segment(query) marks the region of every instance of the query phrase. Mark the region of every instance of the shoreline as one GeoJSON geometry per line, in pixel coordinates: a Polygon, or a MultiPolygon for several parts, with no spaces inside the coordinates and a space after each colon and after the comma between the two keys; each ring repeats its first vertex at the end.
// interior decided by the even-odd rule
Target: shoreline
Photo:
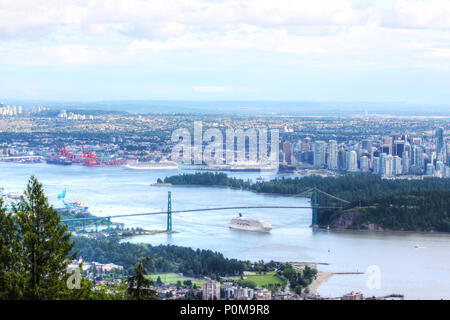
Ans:
{"type": "MultiPolygon", "coordinates": [[[[355,229],[334,229],[332,228],[328,229],[325,227],[318,227],[317,230],[339,232],[356,232],[379,233],[406,233],[429,234],[446,235],[450,235],[450,232],[434,231],[429,231],[407,230],[377,230],[355,229]]],[[[238,190],[252,192],[259,195],[275,196],[296,198],[300,198],[309,199],[308,197],[302,197],[294,195],[281,194],[277,193],[271,193],[259,192],[252,190],[244,189],[240,188],[236,188],[224,185],[212,185],[190,184],[171,184],[170,187],[204,187],[225,189],[238,190]]],[[[163,186],[162,184],[158,186],[163,186]]]]}
{"type": "Polygon", "coordinates": [[[317,292],[321,285],[322,285],[328,281],[328,280],[334,276],[334,274],[332,273],[318,270],[318,273],[316,279],[308,286],[309,292],[309,293],[313,294],[317,294],[317,292]]]}

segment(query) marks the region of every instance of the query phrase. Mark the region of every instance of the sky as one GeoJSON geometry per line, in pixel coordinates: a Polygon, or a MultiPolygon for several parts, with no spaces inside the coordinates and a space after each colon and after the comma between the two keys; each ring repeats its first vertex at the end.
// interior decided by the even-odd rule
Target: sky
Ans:
{"type": "Polygon", "coordinates": [[[87,101],[98,100],[220,100],[315,101],[364,101],[379,102],[390,101],[423,104],[450,104],[450,0],[248,0],[0,0],[0,101],[9,99],[87,101]]]}

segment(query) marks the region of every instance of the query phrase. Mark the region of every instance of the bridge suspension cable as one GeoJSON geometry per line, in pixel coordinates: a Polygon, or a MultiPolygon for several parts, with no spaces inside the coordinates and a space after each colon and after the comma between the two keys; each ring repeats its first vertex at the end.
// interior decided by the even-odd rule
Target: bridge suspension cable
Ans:
{"type": "Polygon", "coordinates": [[[83,222],[83,230],[84,228],[84,221],[95,221],[105,219],[108,221],[108,231],[111,223],[111,218],[121,218],[143,216],[165,214],[167,214],[167,230],[172,232],[172,214],[175,213],[202,212],[209,211],[232,210],[240,209],[244,210],[249,209],[313,209],[312,225],[316,227],[317,223],[318,209],[342,209],[342,207],[336,206],[319,206],[317,199],[317,192],[347,204],[351,202],[329,194],[315,187],[306,190],[299,194],[293,196],[304,196],[312,192],[312,201],[311,206],[238,206],[224,207],[202,208],[179,210],[172,210],[171,199],[171,192],[168,193],[168,207],[167,211],[126,214],[120,214],[111,216],[99,217],[95,217],[77,218],[61,220],[61,222],[67,223],[79,221],[83,222]]]}

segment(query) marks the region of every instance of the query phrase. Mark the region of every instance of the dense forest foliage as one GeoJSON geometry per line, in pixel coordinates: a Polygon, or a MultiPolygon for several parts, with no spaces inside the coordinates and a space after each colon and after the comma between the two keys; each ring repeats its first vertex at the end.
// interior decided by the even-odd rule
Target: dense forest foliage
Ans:
{"type": "Polygon", "coordinates": [[[86,261],[95,261],[101,263],[114,263],[123,266],[126,271],[132,273],[137,261],[145,257],[151,257],[146,267],[149,273],[160,273],[173,272],[182,273],[187,276],[208,276],[213,277],[222,276],[241,275],[244,270],[248,270],[251,266],[250,262],[239,261],[239,260],[226,258],[220,253],[214,252],[210,250],[204,250],[168,245],[153,246],[146,244],[121,243],[116,239],[90,239],[83,237],[75,237],[76,243],[74,250],[86,261]]]}
{"type": "Polygon", "coordinates": [[[317,276],[318,271],[315,269],[307,266],[300,272],[296,270],[289,264],[284,264],[277,272],[278,275],[283,278],[288,280],[291,287],[296,294],[301,294],[303,290],[305,290],[313,281],[317,276]]]}
{"type": "Polygon", "coordinates": [[[351,226],[351,228],[363,228],[369,223],[373,223],[388,229],[399,230],[412,230],[425,231],[434,230],[444,232],[450,232],[450,191],[426,191],[424,192],[415,192],[407,194],[393,194],[373,201],[376,206],[368,207],[363,209],[365,214],[356,219],[351,226]]]}
{"type": "Polygon", "coordinates": [[[322,225],[329,225],[347,210],[364,208],[364,213],[351,226],[357,228],[366,223],[375,223],[384,228],[411,230],[432,230],[450,232],[450,215],[449,211],[450,199],[450,179],[428,178],[417,180],[398,179],[394,180],[384,179],[377,175],[369,174],[346,175],[338,177],[326,177],[314,176],[290,178],[281,178],[269,181],[255,182],[229,177],[223,173],[214,173],[206,172],[166,177],[163,182],[175,185],[181,184],[218,185],[264,193],[291,195],[299,194],[313,187],[317,188],[334,196],[347,200],[351,204],[346,204],[319,193],[318,200],[319,206],[335,206],[342,207],[342,210],[336,209],[319,209],[318,223],[322,225]]]}

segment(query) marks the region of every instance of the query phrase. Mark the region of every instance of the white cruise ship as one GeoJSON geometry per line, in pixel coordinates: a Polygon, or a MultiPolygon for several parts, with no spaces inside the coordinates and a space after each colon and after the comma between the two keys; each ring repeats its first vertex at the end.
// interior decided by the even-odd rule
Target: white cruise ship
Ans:
{"type": "Polygon", "coordinates": [[[141,162],[137,161],[133,163],[129,163],[123,166],[123,167],[127,169],[138,170],[174,170],[178,169],[178,164],[175,162],[170,161],[150,162],[141,162]]]}
{"type": "Polygon", "coordinates": [[[257,220],[244,218],[240,212],[239,215],[231,220],[229,226],[230,228],[235,229],[247,231],[262,232],[268,232],[272,229],[272,225],[269,223],[261,219],[257,220]]]}

